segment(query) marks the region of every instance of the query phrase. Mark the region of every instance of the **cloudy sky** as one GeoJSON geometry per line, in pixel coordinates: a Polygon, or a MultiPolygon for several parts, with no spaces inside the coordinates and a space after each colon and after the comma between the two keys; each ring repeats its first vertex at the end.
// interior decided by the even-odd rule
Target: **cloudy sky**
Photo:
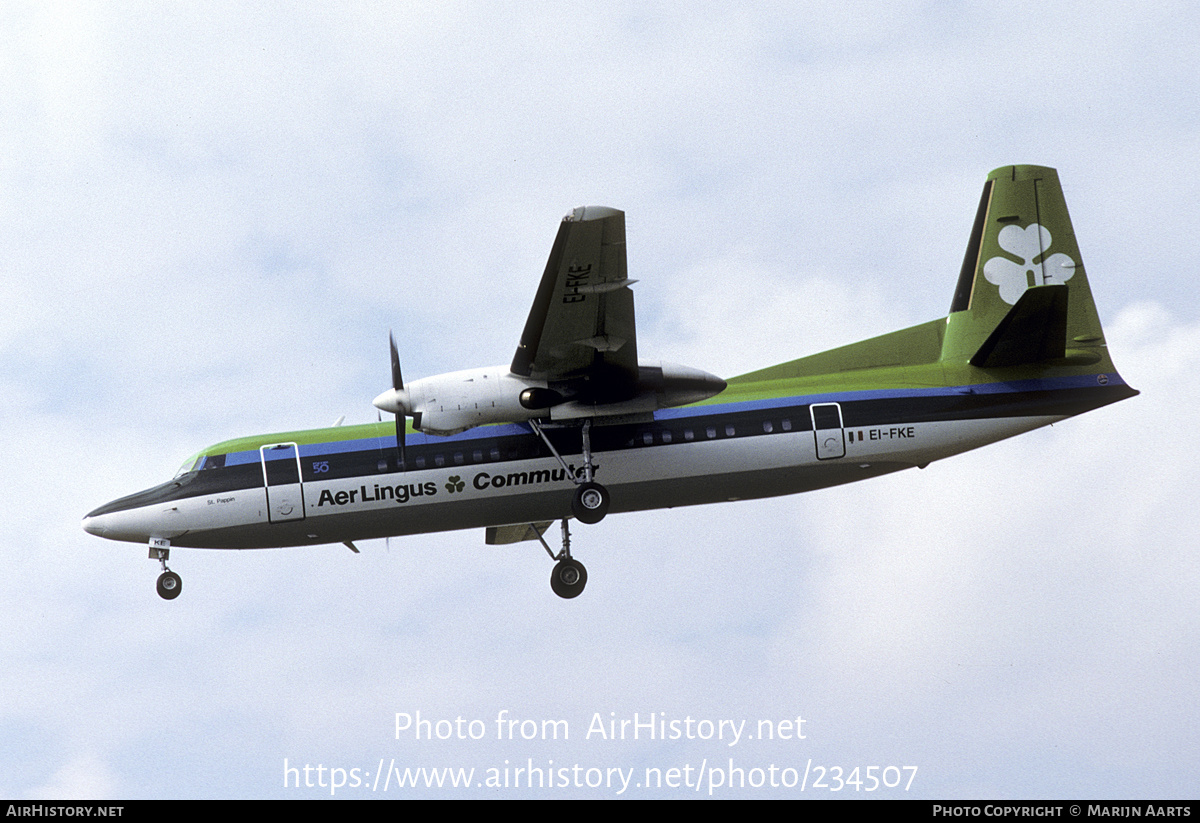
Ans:
{"type": "Polygon", "coordinates": [[[341,769],[337,797],[614,796],[631,769],[637,777],[622,796],[708,796],[692,786],[701,767],[744,768],[747,788],[714,787],[714,796],[800,796],[769,781],[807,770],[863,776],[839,795],[902,797],[1195,797],[1200,761],[1200,604],[1195,511],[1200,305],[1194,285],[1200,115],[1194,76],[1200,15],[1191,3],[834,3],[285,3],[6,3],[0,7],[0,352],[0,550],[0,797],[323,797],[341,769]],[[1010,162],[1058,167],[1116,365],[1141,397],[918,471],[797,497],[613,517],[574,531],[573,552],[590,570],[586,594],[564,602],[549,592],[550,563],[536,543],[494,548],[470,531],[303,550],[173,553],[184,595],[162,602],[144,546],[106,542],[79,529],[88,509],[169,478],[186,456],[227,437],[376,419],[370,400],[389,384],[386,333],[394,328],[409,376],[510,361],[561,215],[581,203],[624,208],[643,357],[683,362],[727,377],[945,314],[986,173],[1010,162]],[[379,766],[475,769],[475,782],[498,775],[499,789],[382,789],[379,766]],[[680,723],[681,740],[603,739],[592,724],[637,717],[680,723]],[[467,739],[416,739],[395,717],[464,722],[467,739]],[[538,791],[515,787],[515,768],[534,766],[572,784],[538,791]],[[799,719],[791,740],[747,739],[760,723],[799,719]],[[647,769],[677,769],[690,786],[636,786],[647,769]],[[566,721],[569,740],[520,739],[544,721],[566,721]],[[742,739],[700,739],[724,721],[746,724],[742,739]],[[900,786],[867,793],[871,766],[900,786]],[[499,714],[528,723],[497,741],[499,714]]]}

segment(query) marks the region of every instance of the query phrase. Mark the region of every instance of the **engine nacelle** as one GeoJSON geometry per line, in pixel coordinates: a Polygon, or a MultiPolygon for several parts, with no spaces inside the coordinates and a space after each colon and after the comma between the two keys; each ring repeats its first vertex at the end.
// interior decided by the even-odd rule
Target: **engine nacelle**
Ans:
{"type": "Polygon", "coordinates": [[[400,392],[385,392],[382,398],[389,394],[404,395],[396,405],[405,413],[414,418],[414,427],[425,433],[440,435],[454,434],[475,426],[490,424],[522,421],[544,414],[544,407],[532,409],[522,405],[521,396],[528,390],[543,392],[549,391],[544,382],[512,375],[505,366],[448,373],[413,381],[400,392]]]}
{"type": "Polygon", "coordinates": [[[535,418],[568,419],[624,415],[689,404],[714,396],[725,388],[725,381],[698,369],[666,363],[639,366],[638,392],[633,397],[619,402],[596,404],[571,401],[563,392],[549,387],[545,381],[514,375],[504,366],[453,372],[413,381],[401,390],[389,389],[375,398],[374,405],[382,410],[413,417],[415,429],[425,433],[447,436],[479,425],[520,422],[535,418]]]}
{"type": "Polygon", "coordinates": [[[696,403],[718,394],[725,389],[727,381],[696,368],[665,362],[652,364],[639,363],[638,391],[634,397],[619,402],[596,404],[580,402],[567,402],[553,407],[550,412],[551,419],[558,420],[637,414],[696,403]]]}

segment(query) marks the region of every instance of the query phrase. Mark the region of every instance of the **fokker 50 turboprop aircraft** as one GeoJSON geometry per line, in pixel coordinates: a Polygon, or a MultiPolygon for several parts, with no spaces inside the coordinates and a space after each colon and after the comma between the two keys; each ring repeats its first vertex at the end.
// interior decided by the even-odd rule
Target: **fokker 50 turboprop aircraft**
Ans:
{"type": "Polygon", "coordinates": [[[404,383],[394,339],[391,343],[392,386],[373,402],[396,416],[395,429],[387,422],[249,437],[216,444],[187,461],[173,480],[100,507],[82,520],[85,531],[115,540],[148,543],[151,558],[161,561],[158,594],[171,600],[181,592],[181,579],[165,565],[172,547],[243,549],[343,543],[356,552],[359,539],[484,527],[488,544],[538,540],[555,562],[550,586],[562,598],[580,595],[588,575],[570,551],[568,520],[597,523],[607,514],[797,493],[920,466],[1136,395],[1113,368],[1055,170],[1040,166],[1007,166],[993,171],[987,178],[948,317],[724,381],[695,368],[639,361],[622,211],[600,207],[578,208],[563,218],[512,365],[456,372],[404,383]],[[554,520],[562,520],[562,550],[553,552],[543,536],[554,520]]]}

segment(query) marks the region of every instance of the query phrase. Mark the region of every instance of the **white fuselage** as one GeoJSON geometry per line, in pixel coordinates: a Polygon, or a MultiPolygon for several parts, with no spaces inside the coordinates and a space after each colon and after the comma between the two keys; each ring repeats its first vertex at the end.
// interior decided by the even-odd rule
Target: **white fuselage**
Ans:
{"type": "MultiPolygon", "coordinates": [[[[183,547],[256,548],[339,542],[385,536],[554,520],[570,516],[570,498],[576,481],[554,457],[473,462],[472,440],[446,439],[442,450],[429,454],[422,467],[323,480],[320,461],[289,442],[262,446],[264,478],[270,457],[299,464],[289,482],[186,494],[120,510],[90,515],[84,522],[85,530],[111,539],[143,543],[155,537],[183,547]]],[[[788,494],[844,483],[920,465],[1057,421],[1060,415],[889,424],[831,429],[812,429],[810,420],[795,419],[794,409],[760,413],[759,419],[724,425],[711,418],[694,425],[686,415],[642,429],[640,441],[619,449],[593,451],[594,477],[612,492],[612,511],[631,511],[788,494]],[[733,430],[734,425],[757,427],[750,433],[733,430]]],[[[583,476],[579,454],[563,455],[571,472],[583,476]]]]}

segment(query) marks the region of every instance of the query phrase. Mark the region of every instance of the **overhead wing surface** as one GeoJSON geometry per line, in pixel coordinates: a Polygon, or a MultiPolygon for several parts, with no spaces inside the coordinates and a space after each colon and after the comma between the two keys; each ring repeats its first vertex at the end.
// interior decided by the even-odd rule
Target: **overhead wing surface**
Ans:
{"type": "Polygon", "coordinates": [[[574,383],[576,391],[599,402],[616,401],[635,390],[638,377],[637,353],[632,282],[627,276],[624,212],[611,208],[593,206],[576,208],[563,219],[510,369],[514,374],[555,382],[574,383]]]}

